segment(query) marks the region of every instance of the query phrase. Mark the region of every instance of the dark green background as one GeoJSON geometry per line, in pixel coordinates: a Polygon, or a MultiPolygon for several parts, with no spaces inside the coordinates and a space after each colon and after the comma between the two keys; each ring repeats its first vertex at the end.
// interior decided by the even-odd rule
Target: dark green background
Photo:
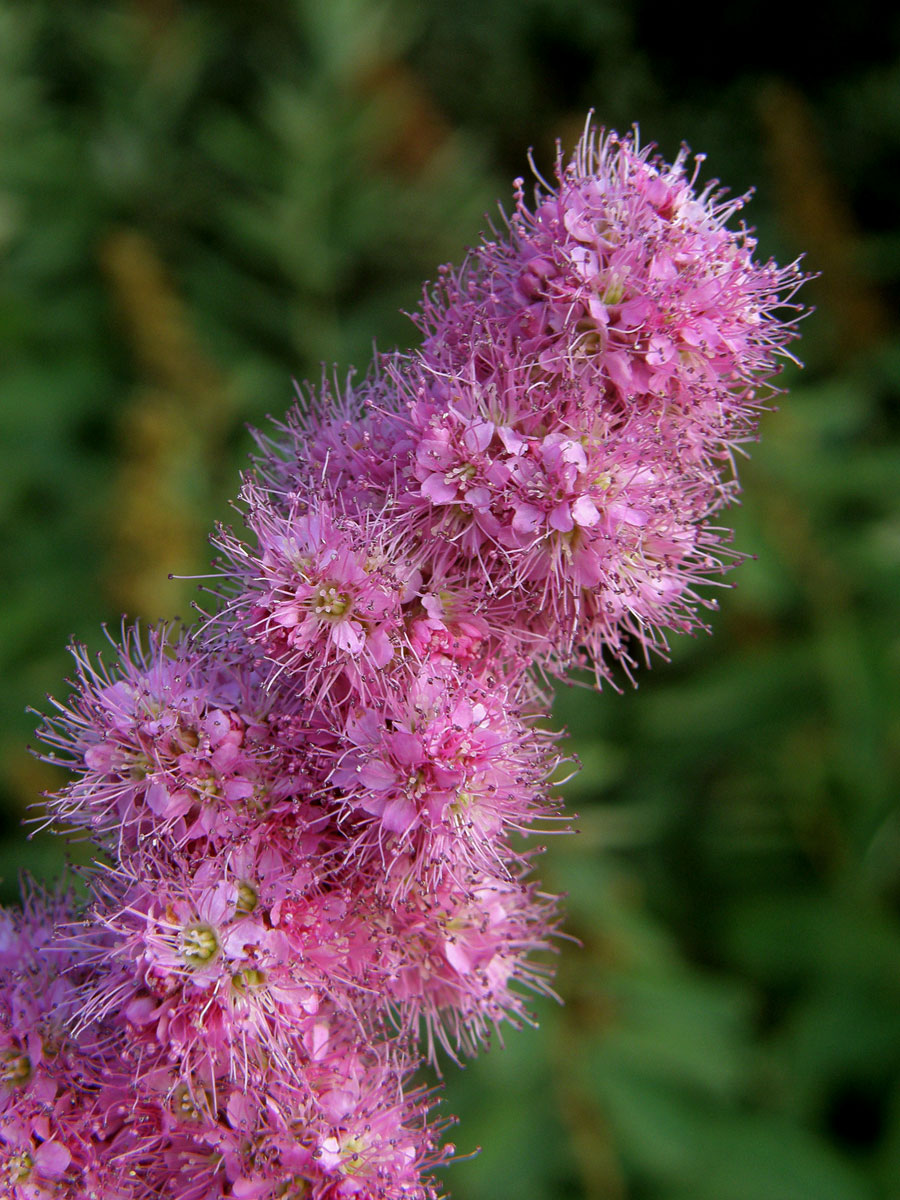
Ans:
{"type": "Polygon", "coordinates": [[[740,549],[758,556],[737,571],[710,638],[673,640],[671,657],[622,694],[563,690],[556,710],[585,766],[568,790],[582,835],[555,842],[540,868],[549,888],[569,892],[567,928],[584,946],[562,945],[558,984],[567,1006],[539,1005],[540,1024],[460,1072],[448,1065],[448,1109],[462,1115],[458,1147],[484,1151],[446,1176],[455,1200],[890,1200],[900,1198],[900,819],[897,809],[900,528],[898,505],[900,74],[897,20],[871,1],[816,6],[563,0],[154,2],[0,1],[0,594],[2,898],[13,901],[22,864],[47,878],[61,865],[61,842],[18,830],[27,806],[60,780],[25,751],[46,690],[64,695],[69,635],[102,646],[101,621],[188,614],[196,585],[166,579],[206,569],[206,530],[227,511],[250,440],[244,428],[288,407],[292,380],[368,362],[372,346],[415,340],[404,316],[440,261],[458,261],[526,168],[527,146],[547,170],[556,136],[571,146],[589,110],[619,130],[633,123],[671,159],[684,139],[732,190],[759,189],[749,212],[764,254],[786,262],[805,249],[814,312],[804,324],[804,372],[787,372],[791,395],[763,423],[763,441],[743,468],[745,505],[732,513],[740,549]]]}

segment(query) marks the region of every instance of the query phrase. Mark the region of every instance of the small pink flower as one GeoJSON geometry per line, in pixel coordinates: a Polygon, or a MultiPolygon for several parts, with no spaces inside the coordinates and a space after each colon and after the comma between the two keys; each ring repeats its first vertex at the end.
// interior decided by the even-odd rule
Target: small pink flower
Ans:
{"type": "Polygon", "coordinates": [[[553,811],[544,794],[545,781],[555,761],[550,752],[550,740],[522,722],[517,709],[523,699],[505,685],[447,667],[421,672],[402,694],[383,693],[379,710],[364,708],[349,717],[345,736],[349,748],[340,756],[329,780],[337,790],[338,813],[359,854],[373,859],[403,855],[405,875],[389,874],[385,885],[390,889],[432,885],[445,872],[478,867],[489,870],[514,857],[508,842],[510,832],[523,830],[553,811]]]}
{"type": "Polygon", "coordinates": [[[308,690],[324,696],[341,684],[366,691],[370,672],[383,670],[395,656],[401,631],[401,603],[416,586],[416,570],[404,572],[389,546],[378,547],[379,528],[336,517],[327,504],[303,502],[282,515],[257,486],[248,481],[243,496],[250,507],[248,522],[260,542],[256,553],[226,535],[221,544],[244,573],[246,588],[227,610],[238,617],[250,643],[260,647],[277,672],[285,671],[308,690]]]}

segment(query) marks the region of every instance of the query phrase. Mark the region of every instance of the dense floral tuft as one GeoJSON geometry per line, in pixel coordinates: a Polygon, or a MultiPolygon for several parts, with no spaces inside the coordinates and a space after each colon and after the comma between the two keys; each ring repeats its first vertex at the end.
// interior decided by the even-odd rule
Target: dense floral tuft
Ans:
{"type": "Polygon", "coordinates": [[[559,914],[530,877],[536,835],[566,827],[551,785],[560,765],[556,736],[545,730],[547,677],[586,666],[603,682],[665,646],[668,633],[697,630],[730,556],[717,514],[735,496],[734,449],[752,438],[795,327],[799,268],[756,264],[752,236],[731,221],[742,205],[709,185],[699,191],[684,153],[669,167],[629,138],[588,130],[571,159],[527,201],[520,181],[508,226],[472,251],[461,271],[445,268],[420,307],[421,350],[381,356],[369,378],[340,389],[326,381],[266,437],[240,495],[248,533],[218,530],[221,602],[197,631],[127,629],[105,660],[76,647],[73,692],[44,722],[47,757],[69,766],[71,782],[48,800],[46,819],[93,837],[106,864],[88,874],[86,901],[29,891],[23,913],[0,915],[0,1182],[12,1200],[143,1200],[166,1195],[198,1200],[435,1200],[432,1171],[453,1156],[428,1095],[411,1084],[420,1060],[473,1054],[503,1022],[529,1022],[528,996],[552,993],[551,957],[559,914]]]}

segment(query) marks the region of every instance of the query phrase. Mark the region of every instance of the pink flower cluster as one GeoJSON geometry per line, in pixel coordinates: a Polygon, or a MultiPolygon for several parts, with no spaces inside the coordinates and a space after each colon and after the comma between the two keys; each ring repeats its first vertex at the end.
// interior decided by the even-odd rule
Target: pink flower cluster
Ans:
{"type": "Polygon", "coordinates": [[[556,905],[529,878],[535,836],[566,827],[550,784],[559,765],[555,736],[545,730],[547,676],[590,665],[599,680],[665,644],[665,631],[697,629],[705,600],[698,588],[723,572],[716,512],[734,496],[733,447],[749,438],[795,324],[789,302],[801,279],[798,269],[756,265],[749,233],[726,224],[739,206],[688,178],[684,156],[668,167],[627,139],[587,132],[574,157],[528,207],[520,184],[508,227],[472,252],[461,272],[445,270],[418,314],[424,341],[418,354],[382,356],[368,380],[295,409],[269,439],[242,493],[248,535],[219,530],[221,604],[197,632],[126,630],[110,667],[77,649],[75,689],[42,729],[52,757],[69,765],[72,782],[49,801],[50,819],[93,838],[104,859],[87,877],[87,905],[35,893],[0,925],[0,1178],[13,1200],[144,1200],[165,1195],[194,1200],[426,1200],[437,1195],[430,1172],[449,1158],[429,1095],[409,1082],[421,1058],[474,1053],[503,1022],[528,1022],[527,994],[548,992],[556,905]]]}

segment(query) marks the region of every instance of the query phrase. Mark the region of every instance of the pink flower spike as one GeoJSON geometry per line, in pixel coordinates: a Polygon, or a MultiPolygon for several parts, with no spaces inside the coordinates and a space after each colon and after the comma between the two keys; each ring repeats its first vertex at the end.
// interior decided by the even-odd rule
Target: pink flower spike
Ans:
{"type": "Polygon", "coordinates": [[[773,380],[796,332],[799,267],[756,262],[753,235],[734,220],[743,202],[698,182],[685,150],[669,165],[638,140],[590,129],[530,202],[519,180],[511,218],[422,296],[420,350],[379,356],[366,379],[305,390],[283,423],[257,438],[259,453],[240,495],[247,532],[217,531],[219,601],[196,630],[126,628],[108,663],[76,646],[73,691],[43,726],[48,759],[68,766],[72,780],[49,802],[47,818],[93,837],[99,852],[87,878],[88,906],[30,890],[20,915],[0,911],[0,1176],[14,1200],[437,1200],[432,1171],[451,1158],[428,1096],[410,1083],[421,1060],[474,1053],[504,1022],[533,1023],[528,996],[550,996],[557,902],[530,880],[536,836],[568,829],[552,787],[559,776],[558,736],[546,731],[550,677],[588,667],[600,683],[665,649],[669,635],[701,629],[710,589],[733,559],[718,513],[738,495],[735,464],[775,391],[773,380]]]}

